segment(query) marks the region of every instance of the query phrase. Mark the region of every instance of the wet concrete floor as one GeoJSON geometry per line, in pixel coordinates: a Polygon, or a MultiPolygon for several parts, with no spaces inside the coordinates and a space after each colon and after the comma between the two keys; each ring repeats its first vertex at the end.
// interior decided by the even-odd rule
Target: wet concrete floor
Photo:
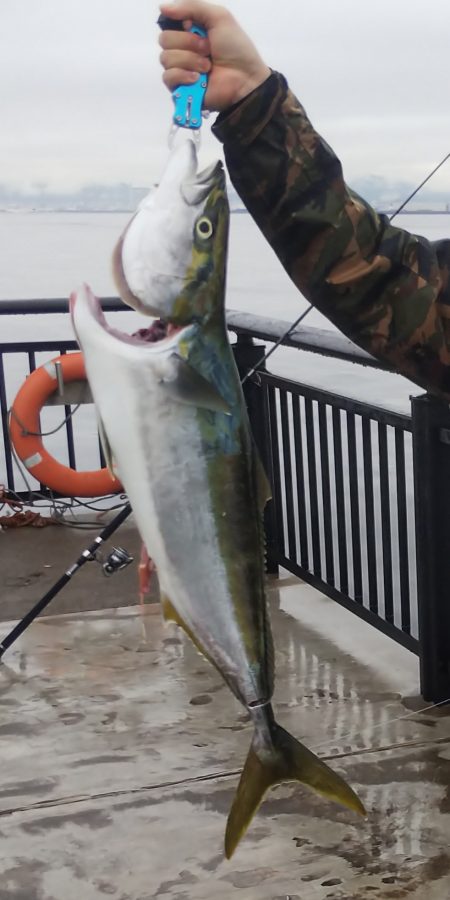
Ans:
{"type": "Polygon", "coordinates": [[[288,577],[270,584],[277,667],[276,710],[279,722],[324,757],[355,786],[369,813],[364,821],[292,783],[272,790],[230,863],[224,860],[222,847],[226,818],[252,736],[247,717],[213,669],[174,626],[162,625],[158,605],[41,618],[6,655],[0,667],[0,900],[212,900],[370,900],[402,898],[440,900],[450,897],[450,711],[446,708],[425,712],[418,696],[417,659],[305,585],[288,577]]]}

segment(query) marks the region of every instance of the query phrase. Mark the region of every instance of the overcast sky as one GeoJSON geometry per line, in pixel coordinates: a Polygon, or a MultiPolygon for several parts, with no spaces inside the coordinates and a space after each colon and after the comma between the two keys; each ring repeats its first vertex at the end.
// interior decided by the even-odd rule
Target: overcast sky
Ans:
{"type": "MultiPolygon", "coordinates": [[[[170,96],[162,85],[156,24],[158,4],[147,0],[0,0],[0,182],[23,188],[42,183],[50,189],[73,189],[88,183],[123,181],[146,186],[159,179],[167,154],[166,138],[172,111],[170,96]]],[[[339,154],[349,183],[356,177],[375,174],[388,179],[419,182],[450,149],[450,0],[340,0],[277,0],[229,0],[228,5],[249,31],[269,65],[283,72],[307,109],[312,122],[339,154]]],[[[434,190],[450,189],[450,162],[433,181],[434,190]]],[[[210,135],[205,136],[203,153],[205,162],[219,152],[219,145],[210,135]]]]}

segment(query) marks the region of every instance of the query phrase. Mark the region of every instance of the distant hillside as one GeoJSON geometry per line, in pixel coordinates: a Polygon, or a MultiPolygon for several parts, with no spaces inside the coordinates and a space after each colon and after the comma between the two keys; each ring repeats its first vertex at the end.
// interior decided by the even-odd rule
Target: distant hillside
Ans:
{"type": "MultiPolygon", "coordinates": [[[[124,182],[110,185],[88,184],[76,192],[58,193],[48,190],[45,185],[37,185],[34,191],[22,192],[0,183],[0,210],[53,211],[92,212],[133,212],[150,190],[151,186],[139,187],[124,182]]],[[[377,209],[384,211],[395,211],[413,191],[418,186],[407,182],[391,181],[375,175],[370,175],[363,178],[357,178],[349,181],[350,186],[377,209]]],[[[426,211],[432,213],[450,211],[450,191],[434,191],[424,188],[407,207],[409,212],[426,211]]],[[[230,205],[233,212],[245,212],[244,204],[233,187],[229,182],[228,189],[230,205]]]]}
{"type": "MultiPolygon", "coordinates": [[[[375,174],[361,178],[357,178],[349,181],[350,187],[370,203],[378,209],[395,211],[417,187],[417,184],[400,181],[390,181],[375,174]]],[[[426,185],[408,205],[408,211],[425,210],[431,212],[450,212],[450,190],[435,191],[426,185]]]]}

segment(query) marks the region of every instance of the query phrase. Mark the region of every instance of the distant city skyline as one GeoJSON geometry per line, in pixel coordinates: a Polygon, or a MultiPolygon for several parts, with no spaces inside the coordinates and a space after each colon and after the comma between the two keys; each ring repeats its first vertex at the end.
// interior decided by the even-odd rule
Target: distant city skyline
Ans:
{"type": "MultiPolygon", "coordinates": [[[[156,185],[138,186],[123,182],[113,184],[88,184],[75,191],[53,191],[47,184],[41,183],[32,185],[30,191],[18,190],[14,187],[0,183],[0,210],[79,211],[134,211],[144,198],[156,185]]],[[[369,176],[355,180],[351,187],[378,209],[392,209],[402,203],[417,186],[404,181],[393,183],[379,176],[369,176]]],[[[412,210],[428,209],[434,211],[450,211],[450,190],[434,191],[427,185],[408,206],[412,210]]],[[[233,209],[244,206],[233,187],[229,183],[228,188],[230,204],[233,209]]]]}

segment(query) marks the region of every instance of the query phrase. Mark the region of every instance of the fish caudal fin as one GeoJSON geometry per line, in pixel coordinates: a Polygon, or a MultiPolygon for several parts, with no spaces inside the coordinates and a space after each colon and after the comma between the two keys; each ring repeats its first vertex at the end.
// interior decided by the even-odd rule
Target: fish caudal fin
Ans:
{"type": "Polygon", "coordinates": [[[270,727],[271,739],[271,746],[257,747],[258,734],[256,731],[242,774],[228,819],[225,838],[225,853],[228,860],[232,856],[241,838],[245,833],[267,790],[276,784],[292,781],[298,781],[312,788],[327,798],[337,802],[355,812],[365,816],[365,810],[360,800],[347,783],[314,754],[274,722],[270,727]]]}

